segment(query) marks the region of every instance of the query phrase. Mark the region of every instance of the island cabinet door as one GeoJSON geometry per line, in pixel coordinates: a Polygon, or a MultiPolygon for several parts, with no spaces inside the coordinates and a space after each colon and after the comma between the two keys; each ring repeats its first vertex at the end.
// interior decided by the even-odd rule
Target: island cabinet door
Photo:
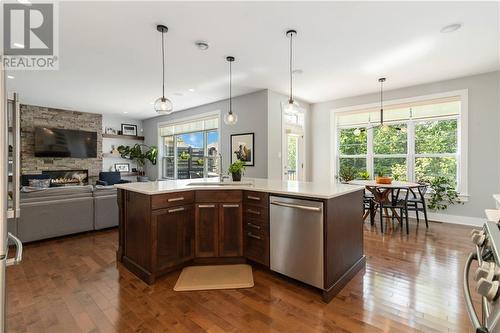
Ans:
{"type": "Polygon", "coordinates": [[[224,203],[220,204],[219,213],[219,257],[234,257],[243,255],[242,217],[242,205],[239,203],[224,203]]]}
{"type": "Polygon", "coordinates": [[[219,235],[218,231],[219,219],[219,204],[211,203],[205,203],[201,204],[196,204],[195,213],[195,251],[196,257],[217,257],[218,253],[219,235]]]}
{"type": "Polygon", "coordinates": [[[187,205],[185,206],[175,207],[167,209],[156,210],[152,212],[153,230],[156,230],[156,241],[153,241],[153,248],[156,248],[156,260],[155,271],[161,271],[167,269],[193,259],[194,255],[194,209],[193,205],[187,205]]]}

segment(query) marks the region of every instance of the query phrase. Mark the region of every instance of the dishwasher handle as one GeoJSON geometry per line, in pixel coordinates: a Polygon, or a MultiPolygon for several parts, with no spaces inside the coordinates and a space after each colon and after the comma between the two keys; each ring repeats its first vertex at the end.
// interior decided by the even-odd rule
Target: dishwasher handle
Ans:
{"type": "Polygon", "coordinates": [[[292,204],[280,201],[272,201],[271,204],[273,205],[291,208],[293,208],[310,211],[321,212],[322,208],[320,207],[307,206],[305,205],[292,204]]]}

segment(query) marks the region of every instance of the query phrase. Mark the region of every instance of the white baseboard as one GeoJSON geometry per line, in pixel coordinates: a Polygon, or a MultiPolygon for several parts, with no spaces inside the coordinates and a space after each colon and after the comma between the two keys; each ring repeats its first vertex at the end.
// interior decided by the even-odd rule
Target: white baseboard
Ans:
{"type": "MultiPolygon", "coordinates": [[[[430,221],[434,221],[447,223],[465,225],[482,227],[485,222],[486,222],[486,218],[473,217],[467,216],[452,215],[439,213],[428,212],[428,218],[430,221]]],[[[419,212],[419,217],[423,220],[423,214],[419,212]]],[[[410,215],[412,217],[415,215],[411,214],[415,212],[411,212],[410,215]]]]}

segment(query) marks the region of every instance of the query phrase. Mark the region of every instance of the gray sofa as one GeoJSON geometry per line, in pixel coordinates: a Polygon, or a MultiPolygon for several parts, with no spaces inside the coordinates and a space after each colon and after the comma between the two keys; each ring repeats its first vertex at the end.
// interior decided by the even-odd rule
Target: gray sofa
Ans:
{"type": "Polygon", "coordinates": [[[89,186],[52,187],[45,189],[22,188],[20,204],[20,218],[16,221],[15,232],[22,242],[28,242],[93,230],[101,229],[118,225],[118,210],[116,198],[116,189],[109,187],[95,187],[89,186]]]}

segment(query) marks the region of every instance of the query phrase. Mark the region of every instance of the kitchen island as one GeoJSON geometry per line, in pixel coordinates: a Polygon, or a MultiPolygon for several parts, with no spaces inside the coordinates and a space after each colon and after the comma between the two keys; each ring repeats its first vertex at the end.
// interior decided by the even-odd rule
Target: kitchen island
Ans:
{"type": "Polygon", "coordinates": [[[200,264],[239,263],[246,262],[263,267],[321,289],[324,302],[330,301],[365,264],[363,248],[363,186],[257,179],[244,179],[241,183],[231,182],[219,183],[217,178],[208,179],[170,180],[141,183],[118,184],[119,226],[119,243],[117,258],[124,266],[148,284],[153,284],[158,277],[188,265],[200,264]]]}

